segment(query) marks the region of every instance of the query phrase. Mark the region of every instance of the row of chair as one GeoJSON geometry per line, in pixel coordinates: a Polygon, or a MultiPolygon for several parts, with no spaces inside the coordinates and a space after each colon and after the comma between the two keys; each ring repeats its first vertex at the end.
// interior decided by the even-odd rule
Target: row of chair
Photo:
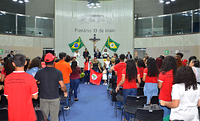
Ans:
{"type": "MultiPolygon", "coordinates": [[[[135,114],[134,119],[134,120],[147,121],[161,121],[163,120],[163,116],[164,112],[162,109],[143,109],[144,105],[146,105],[147,98],[148,97],[144,96],[143,89],[143,87],[139,87],[137,90],[137,96],[130,96],[130,95],[125,99],[126,101],[124,105],[123,104],[123,109],[121,111],[121,121],[124,115],[125,117],[125,113],[134,114],[135,114]]],[[[120,89],[117,94],[113,94],[114,90],[112,91],[112,95],[109,94],[109,90],[108,93],[108,97],[110,100],[112,106],[114,102],[115,103],[114,110],[114,112],[117,118],[117,101],[124,102],[123,93],[122,89],[120,89]],[[111,96],[115,95],[116,96],[116,100],[111,96]]],[[[150,102],[153,104],[159,105],[158,96],[153,96],[150,102]]]]}

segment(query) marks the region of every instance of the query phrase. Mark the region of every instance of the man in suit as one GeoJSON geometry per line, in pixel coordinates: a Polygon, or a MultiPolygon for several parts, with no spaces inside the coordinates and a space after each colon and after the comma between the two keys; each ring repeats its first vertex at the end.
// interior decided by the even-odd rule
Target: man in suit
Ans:
{"type": "Polygon", "coordinates": [[[9,57],[13,57],[14,56],[14,52],[12,51],[6,56],[9,57]]]}
{"type": "Polygon", "coordinates": [[[132,59],[132,56],[129,51],[127,55],[126,54],[126,59],[132,59]]]}
{"type": "Polygon", "coordinates": [[[95,50],[94,57],[101,58],[101,51],[100,53],[98,48],[96,52],[95,50]]]}

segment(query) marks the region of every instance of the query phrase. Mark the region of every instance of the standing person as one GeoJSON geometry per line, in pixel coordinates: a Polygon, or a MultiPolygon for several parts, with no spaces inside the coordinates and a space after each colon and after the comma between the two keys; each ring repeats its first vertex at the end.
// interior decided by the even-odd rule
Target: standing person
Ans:
{"type": "Polygon", "coordinates": [[[36,117],[32,101],[32,97],[33,99],[37,99],[38,97],[38,91],[37,87],[36,82],[33,76],[24,72],[24,67],[26,64],[26,58],[24,55],[20,54],[16,54],[13,58],[13,62],[12,63],[15,68],[15,71],[7,76],[5,81],[4,94],[8,100],[8,120],[11,121],[36,121],[36,117]]]}
{"type": "Polygon", "coordinates": [[[89,57],[89,53],[86,47],[85,50],[83,53],[83,57],[86,58],[84,57],[89,57]]]}
{"type": "Polygon", "coordinates": [[[107,71],[105,66],[103,66],[103,73],[102,80],[104,81],[103,85],[107,85],[107,71]]]}
{"type": "MultiPolygon", "coordinates": [[[[69,93],[70,87],[70,75],[72,72],[72,68],[71,70],[70,64],[65,61],[66,59],[66,53],[62,52],[60,53],[59,54],[60,61],[59,62],[55,64],[55,68],[61,71],[62,72],[63,80],[67,89],[68,94],[69,93]]],[[[66,110],[70,109],[69,102],[69,95],[66,99],[65,103],[64,110],[66,110]]]]}
{"type": "Polygon", "coordinates": [[[94,57],[94,61],[92,62],[91,67],[94,71],[98,72],[102,72],[102,69],[101,71],[99,60],[98,62],[97,57],[94,57]]]}
{"type": "Polygon", "coordinates": [[[70,86],[73,91],[74,89],[74,99],[75,101],[79,101],[79,99],[77,97],[77,91],[80,81],[80,77],[81,71],[79,67],[77,66],[77,62],[76,61],[72,61],[72,65],[71,66],[72,72],[70,76],[70,86]]]}
{"type": "MultiPolygon", "coordinates": [[[[123,84],[123,93],[124,101],[123,103],[125,104],[127,96],[129,95],[136,96],[137,94],[137,86],[138,88],[141,81],[139,72],[138,72],[136,67],[135,62],[133,59],[129,59],[128,61],[127,59],[127,64],[125,69],[122,70],[122,78],[120,82],[119,82],[117,86],[116,91],[117,92],[122,84],[123,84]],[[138,79],[138,83],[136,83],[136,78],[138,79]]],[[[130,114],[126,113],[125,119],[124,121],[130,120],[129,119],[129,115],[130,114]]]]}
{"type": "Polygon", "coordinates": [[[106,62],[105,60],[106,70],[108,70],[110,63],[110,57],[107,57],[107,58],[106,62]]]}
{"type": "Polygon", "coordinates": [[[116,53],[114,53],[113,56],[113,58],[118,58],[118,54],[116,53]]]}
{"type": "Polygon", "coordinates": [[[127,55],[126,54],[126,59],[132,59],[132,56],[129,51],[127,55]]]}
{"type": "Polygon", "coordinates": [[[189,66],[193,68],[192,69],[196,77],[197,83],[200,84],[200,70],[199,65],[200,67],[199,60],[198,59],[194,59],[190,61],[189,66]]]}
{"type": "Polygon", "coordinates": [[[80,58],[80,55],[77,49],[74,54],[74,57],[79,58],[80,58]]]}
{"type": "MultiPolygon", "coordinates": [[[[123,54],[121,54],[119,60],[121,61],[119,63],[114,66],[115,75],[117,76],[117,85],[118,85],[122,78],[122,70],[126,68],[126,63],[124,62],[125,58],[125,55],[123,54]]],[[[117,108],[120,109],[121,109],[121,102],[118,101],[117,104],[117,108]]],[[[122,86],[123,88],[123,85],[119,85],[122,86]]]]}
{"type": "Polygon", "coordinates": [[[157,57],[159,58],[156,58],[156,64],[158,68],[159,71],[162,65],[163,61],[163,59],[161,57],[157,57]]]}
{"type": "Polygon", "coordinates": [[[108,54],[107,49],[104,49],[104,53],[103,51],[102,55],[105,60],[108,56],[109,58],[109,52],[108,54]]]}
{"type": "Polygon", "coordinates": [[[148,105],[151,99],[153,95],[154,96],[158,95],[158,81],[157,77],[159,72],[157,66],[156,67],[156,62],[154,58],[150,57],[147,61],[147,68],[144,69],[143,78],[144,83],[145,81],[144,90],[144,95],[147,96],[147,103],[148,105]]]}
{"type": "MultiPolygon", "coordinates": [[[[168,56],[164,58],[163,64],[160,71],[158,84],[158,88],[160,88],[160,90],[159,99],[165,101],[170,102],[171,100],[171,93],[173,82],[177,69],[176,59],[172,56],[168,56]]],[[[165,117],[169,115],[170,115],[171,109],[165,106],[160,106],[164,111],[164,116],[162,117],[165,117]]]]}
{"type": "MultiPolygon", "coordinates": [[[[141,80],[142,80],[143,76],[144,68],[145,70],[145,63],[144,62],[140,57],[137,62],[137,69],[140,74],[140,76],[141,80]]],[[[144,81],[142,81],[141,81],[140,86],[140,87],[144,87],[145,83],[144,81]]]]}
{"type": "Polygon", "coordinates": [[[31,63],[27,71],[26,70],[27,73],[33,75],[31,76],[35,77],[35,75],[37,72],[38,71],[43,68],[42,67],[40,60],[38,58],[34,58],[31,62],[31,63]]]}
{"type": "Polygon", "coordinates": [[[200,87],[196,82],[195,76],[190,66],[181,66],[177,71],[176,77],[175,78],[173,82],[172,93],[172,101],[162,101],[161,99],[160,103],[162,106],[166,106],[170,108],[171,108],[170,120],[174,121],[175,120],[194,121],[199,121],[199,117],[198,110],[197,106],[200,106],[200,87]]]}
{"type": "Polygon", "coordinates": [[[47,118],[48,117],[50,112],[50,117],[51,121],[58,121],[58,117],[60,105],[59,94],[59,84],[60,86],[62,91],[64,91],[64,95],[66,98],[68,94],[67,91],[66,87],[63,81],[63,77],[61,71],[58,70],[54,68],[54,58],[53,54],[49,53],[48,52],[44,58],[45,64],[46,62],[46,67],[38,71],[35,76],[36,81],[40,83],[40,106],[41,110],[43,110],[47,118]]]}
{"type": "Polygon", "coordinates": [[[7,55],[8,59],[10,57],[14,57],[14,51],[12,51],[7,55]]]}
{"type": "Polygon", "coordinates": [[[84,71],[85,75],[84,80],[85,78],[85,84],[90,84],[89,79],[90,81],[90,67],[92,63],[91,62],[88,57],[84,58],[86,59],[84,63],[84,71]]]}
{"type": "Polygon", "coordinates": [[[1,72],[1,82],[4,82],[7,75],[11,74],[15,69],[13,65],[12,66],[13,58],[7,58],[6,60],[5,58],[5,63],[3,68],[1,72]]]}
{"type": "Polygon", "coordinates": [[[94,57],[101,58],[101,51],[100,53],[98,48],[96,52],[95,50],[94,57]]]}
{"type": "Polygon", "coordinates": [[[25,73],[28,68],[30,64],[30,58],[26,57],[27,64],[25,65],[24,69],[25,73]]]}

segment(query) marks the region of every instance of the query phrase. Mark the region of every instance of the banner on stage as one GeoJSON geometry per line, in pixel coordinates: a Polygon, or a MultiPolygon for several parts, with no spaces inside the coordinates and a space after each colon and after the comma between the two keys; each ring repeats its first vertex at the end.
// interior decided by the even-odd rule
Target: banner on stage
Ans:
{"type": "Polygon", "coordinates": [[[100,84],[102,77],[102,73],[99,73],[95,71],[92,69],[90,69],[90,81],[91,83],[96,85],[100,85],[100,84]]]}

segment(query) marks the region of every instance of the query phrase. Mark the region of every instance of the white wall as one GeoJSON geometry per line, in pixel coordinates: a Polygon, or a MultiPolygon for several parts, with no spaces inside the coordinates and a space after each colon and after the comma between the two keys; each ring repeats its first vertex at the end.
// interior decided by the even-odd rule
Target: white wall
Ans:
{"type": "Polygon", "coordinates": [[[187,59],[191,56],[194,55],[198,57],[200,60],[200,34],[186,34],[188,35],[183,35],[167,36],[157,37],[139,38],[135,38],[134,41],[134,48],[147,48],[146,51],[147,54],[151,56],[156,58],[157,57],[163,54],[165,54],[165,50],[169,50],[169,55],[175,55],[178,51],[183,53],[184,54],[185,54],[184,58],[187,59]]]}
{"type": "MultiPolygon", "coordinates": [[[[101,50],[109,35],[114,41],[115,41],[121,44],[117,52],[119,54],[123,53],[126,54],[129,50],[133,55],[133,7],[134,5],[133,0],[129,0],[123,1],[125,0],[105,1],[100,1],[102,7],[96,9],[87,7],[87,1],[81,1],[61,0],[56,0],[55,3],[55,50],[57,54],[63,51],[68,54],[73,55],[68,45],[70,43],[76,40],[80,36],[93,57],[93,43],[88,39],[94,37],[94,33],[98,38],[102,39],[97,43],[97,47],[101,50]],[[84,32],[76,31],[77,30],[86,29],[90,31],[84,32]],[[110,29],[115,31],[112,32],[106,32],[105,29],[110,29]],[[104,31],[104,32],[99,32],[100,29],[104,31]],[[94,29],[97,29],[97,32],[94,32],[94,29]]],[[[79,51],[82,56],[84,48],[81,48],[79,51]]],[[[115,53],[109,50],[108,50],[111,56],[115,53]]]]}
{"type": "MultiPolygon", "coordinates": [[[[0,46],[2,47],[9,48],[9,50],[13,48],[16,50],[20,50],[20,51],[23,50],[24,55],[25,54],[31,58],[34,57],[38,56],[42,56],[43,52],[43,48],[54,48],[54,42],[55,44],[54,38],[50,38],[36,37],[20,36],[10,35],[6,35],[0,34],[0,44],[1,42],[0,46]],[[40,50],[41,51],[36,50],[36,51],[34,50],[39,48],[40,50]],[[27,49],[25,50],[22,49],[27,49]],[[28,52],[27,50],[28,49],[28,52]]],[[[3,57],[5,56],[4,54],[3,57]]]]}

